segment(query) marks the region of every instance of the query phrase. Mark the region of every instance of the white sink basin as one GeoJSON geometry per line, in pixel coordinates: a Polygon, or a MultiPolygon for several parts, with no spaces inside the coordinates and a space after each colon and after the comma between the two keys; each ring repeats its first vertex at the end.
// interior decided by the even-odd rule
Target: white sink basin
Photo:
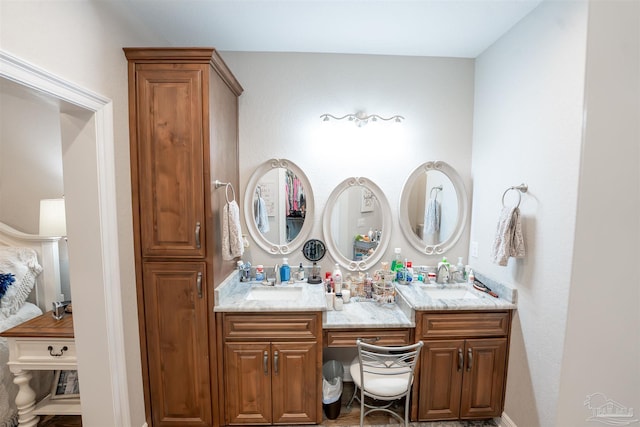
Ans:
{"type": "Polygon", "coordinates": [[[265,286],[263,287],[253,287],[249,292],[246,298],[248,300],[275,301],[291,301],[299,299],[302,294],[302,287],[286,287],[272,286],[274,287],[265,286]]]}
{"type": "Polygon", "coordinates": [[[477,295],[465,288],[436,288],[425,286],[421,286],[422,290],[430,297],[434,299],[478,299],[477,295]]]}

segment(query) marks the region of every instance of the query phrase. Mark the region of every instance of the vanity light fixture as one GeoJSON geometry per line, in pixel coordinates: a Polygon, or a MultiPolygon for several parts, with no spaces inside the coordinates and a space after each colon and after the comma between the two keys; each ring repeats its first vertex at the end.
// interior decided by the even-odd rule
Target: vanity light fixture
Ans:
{"type": "Polygon", "coordinates": [[[366,125],[369,121],[374,122],[379,120],[384,121],[392,121],[396,123],[400,123],[406,118],[402,117],[404,116],[396,115],[386,118],[376,114],[371,114],[369,115],[361,111],[359,111],[354,114],[348,114],[341,117],[337,117],[331,114],[326,113],[321,115],[320,118],[324,121],[330,121],[330,119],[337,120],[341,120],[346,119],[355,123],[358,127],[362,127],[366,125]]]}

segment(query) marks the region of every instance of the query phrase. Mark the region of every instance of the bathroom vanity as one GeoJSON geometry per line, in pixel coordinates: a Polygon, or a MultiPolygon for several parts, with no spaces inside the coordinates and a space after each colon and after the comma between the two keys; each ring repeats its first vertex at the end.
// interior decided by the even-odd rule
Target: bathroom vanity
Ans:
{"type": "Polygon", "coordinates": [[[301,282],[267,287],[258,282],[240,282],[237,273],[232,275],[215,290],[215,311],[220,339],[218,375],[221,380],[219,396],[224,396],[224,425],[258,424],[318,424],[322,422],[322,350],[330,348],[352,349],[355,355],[356,339],[362,339],[381,345],[406,345],[421,340],[425,343],[414,384],[411,418],[415,421],[493,418],[501,415],[503,407],[511,321],[514,304],[502,298],[495,298],[476,291],[467,285],[437,286],[432,288],[418,284],[397,286],[397,301],[393,305],[351,300],[341,311],[326,310],[323,286],[301,282]],[[461,291],[465,292],[463,299],[459,297],[461,291]]]}

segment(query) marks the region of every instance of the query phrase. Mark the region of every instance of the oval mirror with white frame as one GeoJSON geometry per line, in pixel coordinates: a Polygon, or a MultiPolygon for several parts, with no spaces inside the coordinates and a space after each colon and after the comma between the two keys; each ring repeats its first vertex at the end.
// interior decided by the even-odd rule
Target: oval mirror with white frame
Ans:
{"type": "Polygon", "coordinates": [[[379,187],[367,178],[352,177],[342,182],[333,190],[327,201],[323,221],[323,231],[328,252],[335,261],[344,268],[351,271],[364,271],[371,268],[380,261],[390,241],[391,229],[391,211],[390,206],[384,194],[379,187]]]}
{"type": "Polygon", "coordinates": [[[421,165],[412,172],[405,183],[400,197],[399,219],[402,232],[413,247],[428,255],[442,255],[454,245],[462,233],[468,214],[468,208],[467,195],[461,178],[454,168],[442,161],[430,161],[421,165]]]}
{"type": "Polygon", "coordinates": [[[314,201],[310,182],[302,170],[294,163],[286,159],[270,159],[258,167],[251,176],[247,185],[244,201],[244,209],[245,221],[250,235],[259,247],[272,254],[288,254],[295,250],[303,244],[311,230],[313,223],[314,201]]]}

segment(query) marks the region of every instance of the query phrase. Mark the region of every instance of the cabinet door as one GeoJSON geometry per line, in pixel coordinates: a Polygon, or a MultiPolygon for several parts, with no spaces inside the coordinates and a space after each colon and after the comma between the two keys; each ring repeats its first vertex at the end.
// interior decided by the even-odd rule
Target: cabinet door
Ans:
{"type": "Polygon", "coordinates": [[[293,424],[322,422],[317,419],[319,410],[318,381],[318,344],[314,342],[298,342],[294,343],[272,343],[272,388],[271,392],[273,397],[273,424],[293,424]]]}
{"type": "Polygon", "coordinates": [[[466,341],[465,352],[465,369],[462,390],[460,418],[478,418],[500,416],[503,408],[503,396],[506,368],[507,338],[497,338],[495,339],[471,339],[466,341]]]}
{"type": "Polygon", "coordinates": [[[270,424],[272,417],[271,381],[272,361],[270,343],[226,343],[225,348],[224,368],[225,372],[225,393],[227,420],[227,424],[270,424]]]}
{"type": "Polygon", "coordinates": [[[145,262],[143,266],[146,336],[147,342],[151,408],[154,427],[169,426],[210,426],[212,421],[208,348],[207,305],[201,285],[205,280],[205,264],[196,262],[192,263],[159,263],[145,262]]]}
{"type": "Polygon", "coordinates": [[[420,376],[418,416],[419,420],[425,420],[436,419],[440,420],[451,419],[459,419],[460,396],[464,365],[464,340],[447,340],[445,341],[425,341],[422,351],[419,377],[420,376]]]}
{"type": "Polygon", "coordinates": [[[202,99],[202,71],[199,66],[187,64],[178,65],[138,64],[136,71],[136,96],[138,170],[142,257],[205,257],[204,241],[205,225],[204,171],[202,99]]]}

